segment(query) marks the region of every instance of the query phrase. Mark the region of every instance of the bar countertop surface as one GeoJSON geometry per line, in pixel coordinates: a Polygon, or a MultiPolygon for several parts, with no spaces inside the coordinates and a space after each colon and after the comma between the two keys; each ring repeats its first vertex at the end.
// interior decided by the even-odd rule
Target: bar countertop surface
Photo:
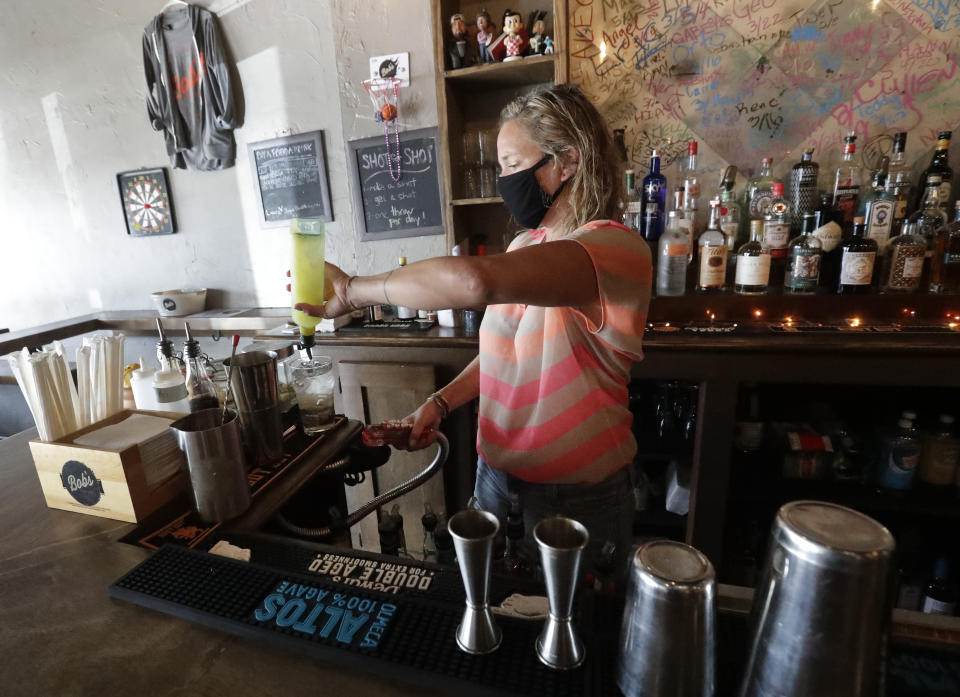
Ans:
{"type": "Polygon", "coordinates": [[[0,603],[4,609],[0,629],[0,693],[7,697],[46,695],[149,695],[153,697],[191,696],[342,695],[397,697],[438,694],[427,687],[415,687],[389,679],[348,670],[206,628],[153,611],[109,599],[107,586],[149,556],[149,551],[116,541],[134,527],[130,524],[46,507],[27,442],[37,434],[32,429],[0,442],[0,603]]]}

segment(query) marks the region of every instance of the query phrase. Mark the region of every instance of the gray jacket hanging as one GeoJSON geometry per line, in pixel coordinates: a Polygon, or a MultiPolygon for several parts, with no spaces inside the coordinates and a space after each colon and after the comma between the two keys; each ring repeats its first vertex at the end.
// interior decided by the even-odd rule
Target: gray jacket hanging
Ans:
{"type": "Polygon", "coordinates": [[[158,14],[146,27],[143,36],[143,57],[147,88],[147,110],[153,129],[164,132],[167,150],[173,167],[182,169],[213,170],[225,169],[234,165],[236,147],[233,132],[239,121],[228,71],[214,15],[204,9],[189,5],[158,14]]]}

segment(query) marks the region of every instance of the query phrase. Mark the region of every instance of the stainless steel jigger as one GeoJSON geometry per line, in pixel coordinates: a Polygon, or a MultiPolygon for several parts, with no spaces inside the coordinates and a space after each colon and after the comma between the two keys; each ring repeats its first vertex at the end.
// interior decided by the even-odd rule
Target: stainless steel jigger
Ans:
{"type": "Polygon", "coordinates": [[[582,524],[572,519],[561,517],[551,517],[540,521],[534,528],[533,534],[538,546],[549,600],[549,616],[536,642],[536,652],[541,661],[550,668],[566,670],[578,667],[584,661],[585,651],[572,623],[572,608],[583,551],[589,541],[589,534],[582,524]]]}
{"type": "Polygon", "coordinates": [[[456,634],[457,646],[468,654],[485,654],[493,652],[500,646],[502,635],[500,628],[496,625],[489,604],[489,586],[494,539],[499,531],[499,522],[494,514],[481,510],[465,509],[451,517],[448,524],[466,593],[466,608],[456,634]]]}

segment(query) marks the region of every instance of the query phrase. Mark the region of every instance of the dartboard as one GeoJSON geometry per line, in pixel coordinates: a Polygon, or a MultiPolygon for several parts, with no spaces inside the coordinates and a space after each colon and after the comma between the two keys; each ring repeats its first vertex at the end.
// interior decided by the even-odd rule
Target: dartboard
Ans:
{"type": "Polygon", "coordinates": [[[117,176],[129,235],[148,235],[169,234],[175,232],[172,207],[169,195],[165,171],[161,169],[122,173],[117,176]]]}

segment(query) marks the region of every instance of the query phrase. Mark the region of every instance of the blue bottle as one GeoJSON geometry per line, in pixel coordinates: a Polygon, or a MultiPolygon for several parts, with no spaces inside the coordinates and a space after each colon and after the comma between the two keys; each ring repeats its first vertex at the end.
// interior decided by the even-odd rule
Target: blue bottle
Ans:
{"type": "Polygon", "coordinates": [[[660,173],[660,158],[657,150],[653,150],[650,163],[650,172],[642,181],[642,205],[643,211],[641,223],[641,236],[649,242],[657,241],[663,233],[666,220],[666,205],[667,183],[666,177],[660,173]]]}
{"type": "Polygon", "coordinates": [[[884,440],[879,469],[879,484],[883,489],[904,491],[911,489],[921,452],[921,445],[912,421],[906,418],[901,418],[898,422],[898,427],[897,431],[884,440]]]}

